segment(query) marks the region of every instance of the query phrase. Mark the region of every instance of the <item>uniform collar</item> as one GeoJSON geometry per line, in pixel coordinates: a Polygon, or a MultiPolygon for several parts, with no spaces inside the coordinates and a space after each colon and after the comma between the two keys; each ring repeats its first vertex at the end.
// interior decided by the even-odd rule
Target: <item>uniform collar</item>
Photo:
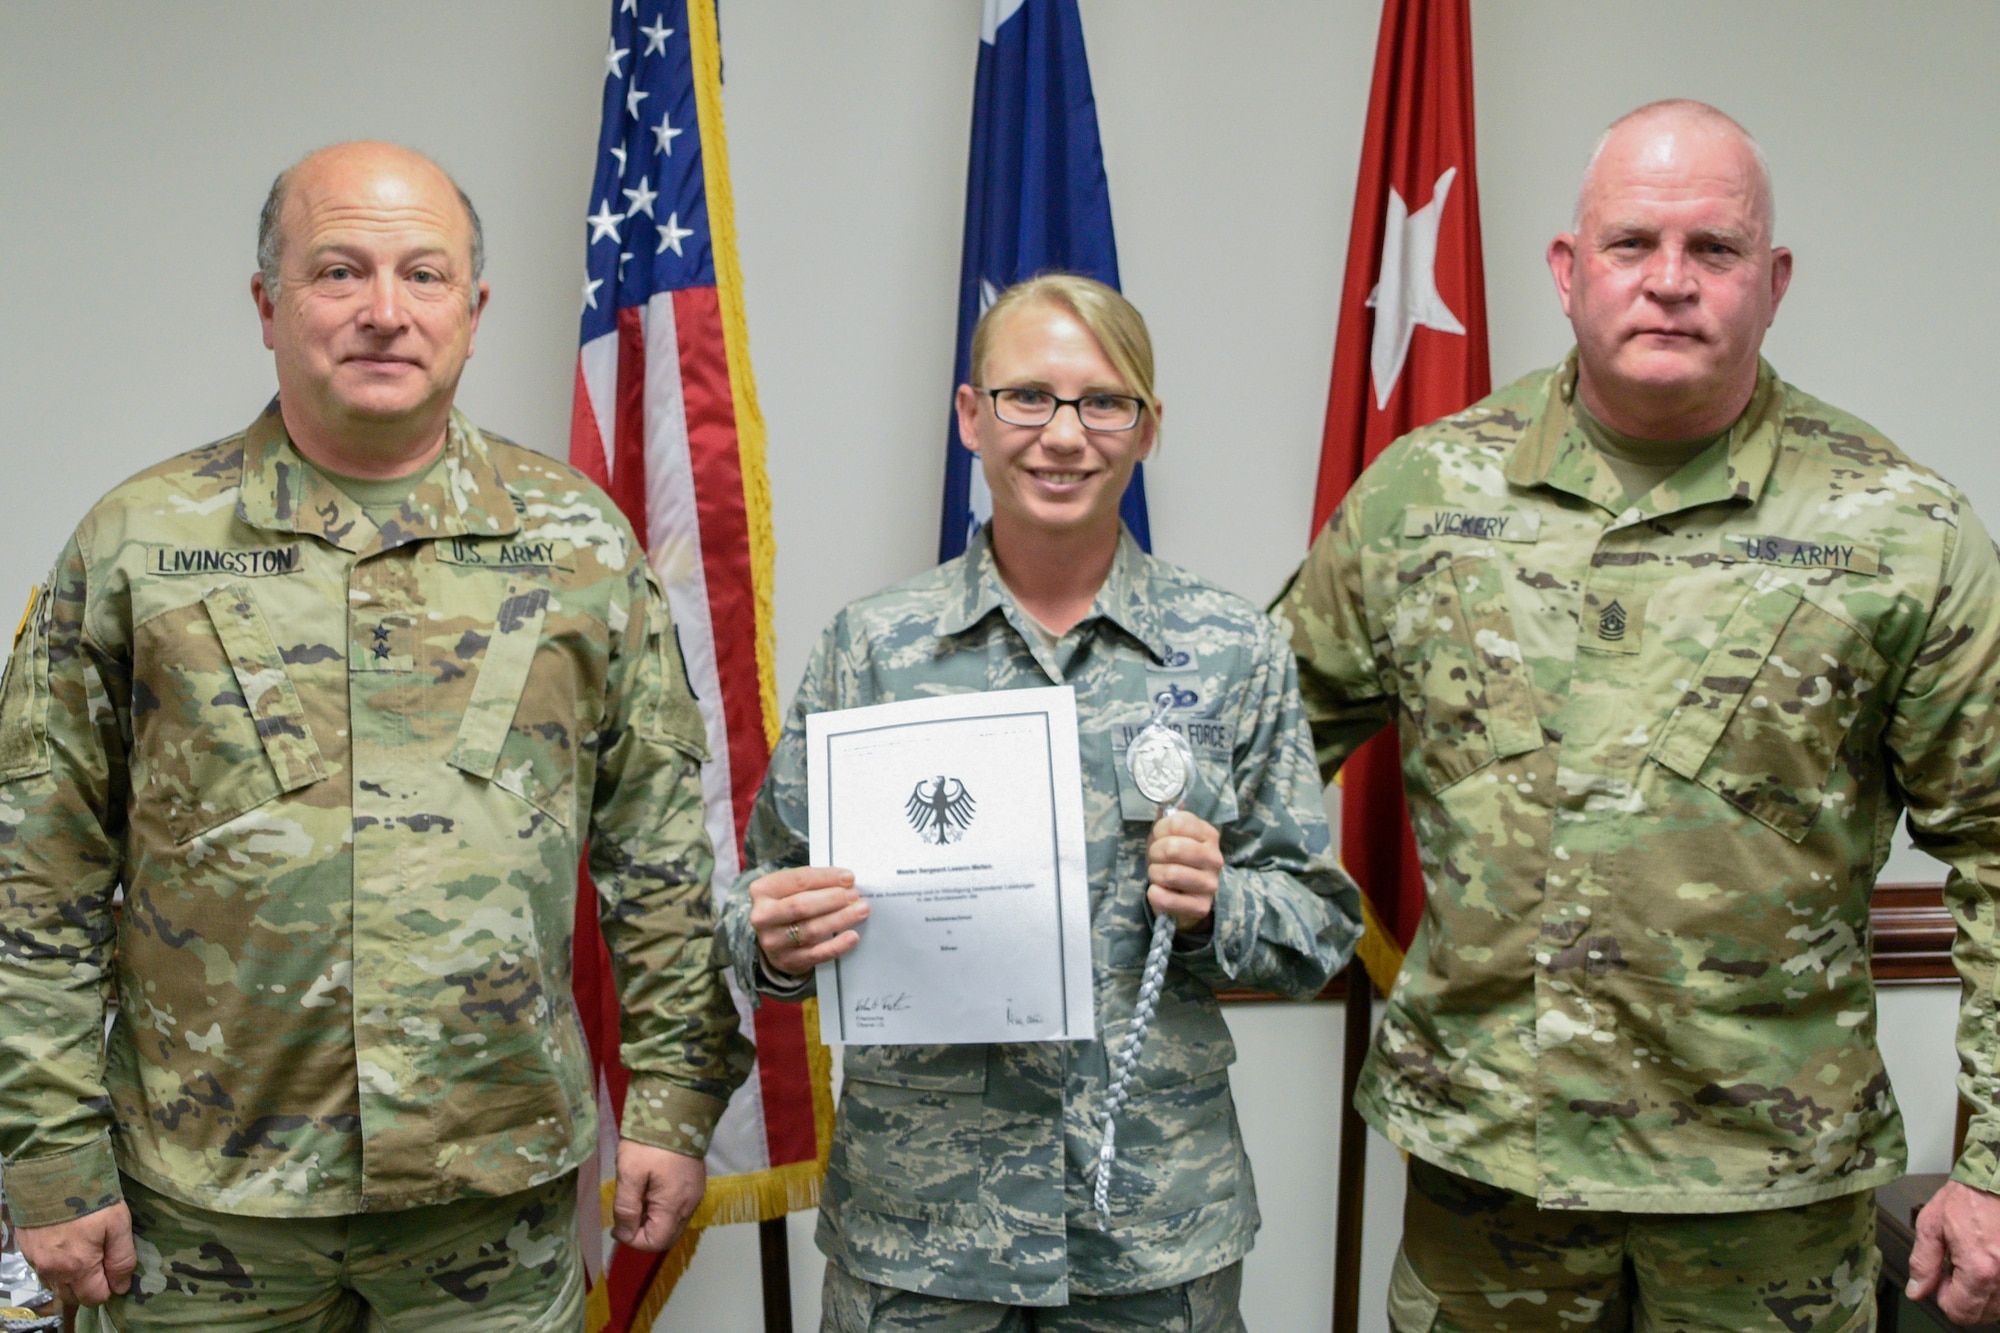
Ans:
{"type": "Polygon", "coordinates": [[[492,536],[512,534],[520,528],[512,497],[480,431],[456,409],[451,410],[441,463],[415,490],[399,515],[378,529],[359,505],[302,457],[284,426],[276,397],[244,435],[242,472],[237,505],[238,517],[255,528],[315,536],[354,554],[390,549],[415,541],[454,536],[492,536]]]}
{"type": "MultiPolygon", "coordinates": [[[[1654,516],[1724,501],[1753,502],[1761,493],[1777,458],[1782,424],[1782,385],[1772,365],[1760,358],[1758,381],[1748,405],[1730,429],[1725,449],[1709,449],[1631,509],[1634,517],[1654,516]]],[[[1615,513],[1628,510],[1620,483],[1586,438],[1575,413],[1578,355],[1575,348],[1554,372],[1543,409],[1510,452],[1504,472],[1509,483],[1522,488],[1549,487],[1581,497],[1615,513]]]]}
{"type": "MultiPolygon", "coordinates": [[[[1110,621],[1138,642],[1158,661],[1164,661],[1168,652],[1152,596],[1153,560],[1121,523],[1119,544],[1110,570],[1081,626],[1098,619],[1110,621]]],[[[934,625],[940,638],[962,634],[996,611],[1011,617],[1026,617],[1001,580],[986,527],[981,527],[971,540],[961,561],[961,582],[934,625]]],[[[1032,643],[1026,624],[1016,624],[1017,632],[1032,643]]]]}

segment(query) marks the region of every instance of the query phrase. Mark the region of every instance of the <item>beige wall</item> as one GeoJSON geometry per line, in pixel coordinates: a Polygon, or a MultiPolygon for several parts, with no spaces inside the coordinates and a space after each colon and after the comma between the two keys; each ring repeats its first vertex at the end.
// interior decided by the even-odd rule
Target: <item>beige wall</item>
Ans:
{"type": "MultiPolygon", "coordinates": [[[[257,204],[273,172],[310,146],[359,134],[391,137],[432,151],[460,176],[487,218],[495,296],[462,397],[477,419],[542,448],[564,451],[585,212],[608,3],[492,0],[275,5],[236,0],[172,7],[108,0],[92,6],[0,4],[0,461],[0,597],[24,596],[90,500],[130,470],[243,425],[273,387],[247,296],[257,204]]],[[[2000,93],[1986,67],[2000,44],[2000,8],[1973,1],[1890,7],[1859,0],[1691,0],[1672,6],[1605,0],[1482,0],[1474,13],[1482,190],[1496,379],[1557,358],[1568,340],[1540,261],[1596,130],[1623,109],[1661,95],[1716,100],[1759,133],[1777,169],[1781,237],[1798,251],[1798,277],[1768,349],[1788,378],[1867,417],[1967,488],[1988,518],[2000,513],[2000,483],[1982,405],[1999,349],[2000,270],[1983,253],[1999,195],[2000,93]]],[[[933,557],[978,0],[817,4],[724,0],[727,91],[753,349],[771,433],[781,682],[789,691],[818,627],[841,602],[922,567],[933,557]]],[[[1267,0],[1083,0],[1127,289],[1153,322],[1169,416],[1150,496],[1160,551],[1254,598],[1269,594],[1302,550],[1376,20],[1374,4],[1267,0]]],[[[1263,1183],[1266,1228],[1248,1269],[1247,1316],[1262,1333],[1326,1327],[1339,1011],[1317,1006],[1236,1009],[1238,1100],[1263,1183]]],[[[1889,994],[1882,1023],[1921,1165],[1938,1166],[1947,1150],[1950,992],[1889,994]]],[[[753,1229],[712,1234],[674,1309],[676,1326],[732,1333],[758,1328],[753,1229]]],[[[1376,1141],[1365,1326],[1379,1328],[1381,1280],[1395,1233],[1397,1157],[1376,1141]]],[[[815,1310],[808,1218],[793,1219],[802,1316],[815,1310]]]]}

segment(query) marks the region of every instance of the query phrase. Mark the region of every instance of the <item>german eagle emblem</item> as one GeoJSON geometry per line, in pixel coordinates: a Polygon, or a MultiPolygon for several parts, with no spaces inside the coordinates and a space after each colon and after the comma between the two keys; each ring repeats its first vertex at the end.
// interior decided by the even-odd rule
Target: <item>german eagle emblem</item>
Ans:
{"type": "Polygon", "coordinates": [[[976,801],[961,781],[940,775],[934,778],[919,780],[906,802],[906,815],[910,823],[924,841],[943,845],[959,842],[975,817],[976,801]]]}

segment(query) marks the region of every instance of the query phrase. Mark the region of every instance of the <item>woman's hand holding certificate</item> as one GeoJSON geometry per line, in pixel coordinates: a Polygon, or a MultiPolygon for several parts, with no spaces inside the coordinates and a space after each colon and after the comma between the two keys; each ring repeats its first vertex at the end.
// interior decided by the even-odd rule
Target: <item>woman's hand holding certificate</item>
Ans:
{"type": "Polygon", "coordinates": [[[760,877],[750,885],[751,921],[765,965],[780,977],[801,978],[820,964],[850,952],[860,940],[856,928],[869,916],[869,904],[854,887],[854,878],[850,871],[833,867],[809,866],[780,871],[760,877]]]}

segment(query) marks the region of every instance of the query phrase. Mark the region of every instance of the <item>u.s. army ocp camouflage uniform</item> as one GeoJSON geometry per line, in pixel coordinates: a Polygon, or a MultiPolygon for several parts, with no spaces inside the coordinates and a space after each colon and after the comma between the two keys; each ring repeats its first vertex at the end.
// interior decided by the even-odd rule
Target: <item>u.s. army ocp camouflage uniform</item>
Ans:
{"type": "Polygon", "coordinates": [[[220,1212],[299,1217],[393,1209],[524,1190],[574,1169],[596,1146],[594,1082],[570,992],[578,853],[586,836],[626,1013],[627,1137],[699,1156],[748,1055],[711,954],[699,761],[706,747],[661,598],[629,529],[607,498],[567,466],[482,433],[454,414],[440,468],[382,528],[295,452],[274,405],[246,432],[161,464],[116,488],[79,526],[21,631],[0,698],[0,1143],[15,1221],[46,1225],[116,1200],[119,1169],[167,1196],[220,1212]],[[115,990],[119,1015],[100,1059],[103,1002],[115,990]]]}
{"type": "Polygon", "coordinates": [[[1394,444],[1351,491],[1283,598],[1322,764],[1328,771],[1394,717],[1429,902],[1356,1096],[1367,1120],[1419,1158],[1554,1207],[1634,1212],[1722,1212],[1799,1206],[1894,1180],[1906,1160],[1901,1121],[1877,1047],[1867,902],[1905,803],[1918,844],[1953,867],[1946,894],[1960,925],[1962,1087],[1977,1110],[1956,1177],[1995,1189],[2000,1120],[1994,1101],[1994,897],[2000,877],[2000,562],[1962,496],[1862,423],[1786,385],[1765,365],[1750,405],[1726,438],[1632,505],[1574,423],[1575,357],[1394,444]]]}
{"type": "Polygon", "coordinates": [[[755,877],[808,861],[804,718],[810,713],[941,694],[1067,684],[1076,690],[1084,793],[1098,1039],[1090,1042],[936,1046],[846,1046],[842,1098],[817,1240],[832,1262],[869,1283],[962,1300],[1031,1306],[1171,1286],[1230,1265],[1250,1249],[1259,1214],[1227,1082],[1235,1052],[1212,990],[1235,984],[1310,996],[1350,953],[1359,906],[1355,888],[1332,862],[1320,787],[1293,682],[1295,670],[1276,626],[1247,603],[1145,554],[1127,534],[1089,614],[1049,651],[1001,583],[984,533],[960,559],[844,608],[823,633],[805,673],[749,826],[746,864],[724,910],[717,940],[748,992],[761,984],[746,890],[755,877]],[[1131,785],[1121,754],[1162,696],[1197,756],[1197,784],[1186,808],[1219,827],[1224,860],[1209,941],[1176,953],[1120,1119],[1109,1223],[1092,1208],[1091,1189],[1107,1073],[1106,1042],[1124,1042],[1149,941],[1146,851],[1155,810],[1131,785]]]}
{"type": "Polygon", "coordinates": [[[131,1208],[137,1261],[128,1293],[79,1316],[76,1333],[167,1329],[222,1333],[300,1333],[304,1330],[365,1330],[374,1333],[575,1333],[586,1326],[586,1279],[578,1232],[578,1192],[574,1177],[563,1177],[500,1197],[475,1197],[441,1205],[280,1222],[193,1207],[127,1179],[125,1203],[131,1208]]]}

